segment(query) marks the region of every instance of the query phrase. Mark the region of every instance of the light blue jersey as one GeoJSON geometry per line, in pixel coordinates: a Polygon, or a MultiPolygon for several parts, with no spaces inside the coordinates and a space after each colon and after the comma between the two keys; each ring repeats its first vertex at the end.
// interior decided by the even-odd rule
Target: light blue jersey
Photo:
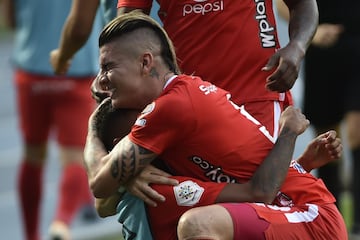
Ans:
{"type": "MultiPolygon", "coordinates": [[[[50,51],[58,47],[63,26],[71,8],[72,0],[15,0],[15,11],[21,14],[16,14],[16,27],[14,49],[12,60],[14,66],[28,72],[51,76],[54,75],[49,60],[49,55],[50,51]]],[[[85,76],[96,75],[99,69],[98,58],[99,54],[98,45],[98,36],[104,24],[103,17],[98,14],[93,26],[93,31],[88,40],[85,46],[78,51],[72,60],[71,66],[67,75],[74,76],[85,76]]]]}
{"type": "Polygon", "coordinates": [[[134,196],[127,192],[123,196],[120,202],[117,207],[118,217],[118,221],[123,225],[122,230],[123,236],[125,240],[142,240],[144,239],[149,240],[153,239],[149,225],[145,207],[144,202],[140,199],[134,196]]]}
{"type": "Polygon", "coordinates": [[[105,24],[109,22],[114,18],[116,17],[117,13],[117,0],[100,0],[100,8],[102,9],[104,18],[105,24]]]}

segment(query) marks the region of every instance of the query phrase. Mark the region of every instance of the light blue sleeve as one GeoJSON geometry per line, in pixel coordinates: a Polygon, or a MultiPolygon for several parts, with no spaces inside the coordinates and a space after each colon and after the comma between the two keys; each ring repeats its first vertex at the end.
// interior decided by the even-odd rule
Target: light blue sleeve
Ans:
{"type": "Polygon", "coordinates": [[[147,216],[145,207],[144,202],[140,199],[127,192],[126,192],[117,207],[118,217],[118,221],[123,225],[122,230],[123,236],[125,240],[142,240],[144,239],[149,240],[153,240],[147,216]]]}

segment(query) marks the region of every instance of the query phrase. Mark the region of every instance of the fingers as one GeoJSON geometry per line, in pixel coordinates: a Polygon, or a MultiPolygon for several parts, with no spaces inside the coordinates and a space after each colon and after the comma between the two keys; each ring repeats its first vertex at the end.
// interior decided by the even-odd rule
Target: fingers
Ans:
{"type": "Polygon", "coordinates": [[[329,154],[332,159],[338,159],[342,156],[343,148],[343,147],[340,140],[338,139],[336,139],[340,141],[336,142],[339,144],[332,145],[328,144],[324,146],[327,148],[329,154]]]}
{"type": "Polygon", "coordinates": [[[280,125],[281,131],[284,127],[290,130],[298,135],[302,134],[307,128],[310,124],[310,121],[306,118],[304,114],[302,114],[299,108],[296,108],[292,106],[288,106],[283,112],[280,118],[280,125]]]}
{"type": "Polygon", "coordinates": [[[66,61],[60,61],[59,53],[59,49],[55,49],[50,52],[50,62],[54,71],[55,74],[58,75],[63,75],[67,73],[70,67],[71,63],[71,59],[70,59],[66,61]]]}
{"type": "Polygon", "coordinates": [[[143,181],[148,183],[168,185],[173,185],[175,186],[179,184],[177,180],[169,177],[171,177],[171,175],[170,174],[158,168],[157,168],[150,164],[145,167],[139,175],[138,179],[140,180],[138,181],[143,181]]]}
{"type": "Polygon", "coordinates": [[[328,139],[328,143],[325,144],[325,148],[327,149],[328,153],[332,159],[337,159],[341,157],[343,150],[343,146],[340,138],[336,138],[333,134],[331,137],[330,135],[328,139]]]}
{"type": "Polygon", "coordinates": [[[281,64],[274,72],[274,73],[269,76],[266,83],[265,87],[270,91],[283,92],[290,90],[294,84],[298,76],[298,72],[293,70],[289,68],[287,64],[281,64]]]}
{"type": "Polygon", "coordinates": [[[297,44],[289,42],[287,46],[276,51],[276,53],[272,55],[268,62],[262,69],[262,71],[271,71],[276,67],[275,71],[267,78],[267,82],[265,86],[268,90],[279,92],[283,92],[287,91],[291,89],[295,83],[298,76],[300,65],[304,54],[301,48],[297,44]]]}
{"type": "Polygon", "coordinates": [[[280,56],[279,55],[275,53],[272,57],[271,56],[267,63],[261,70],[264,71],[271,71],[274,67],[278,65],[280,60],[280,56]]]}
{"type": "Polygon", "coordinates": [[[343,149],[343,147],[341,139],[337,137],[337,132],[333,130],[331,130],[327,132],[319,135],[317,139],[318,140],[317,143],[324,146],[324,147],[328,153],[330,158],[333,159],[338,159],[341,157],[343,149]]]}
{"type": "Polygon", "coordinates": [[[155,167],[152,165],[148,165],[147,167],[146,165],[146,170],[150,172],[151,174],[158,175],[166,177],[169,177],[172,176],[168,173],[160,169],[155,167]]]}
{"type": "Polygon", "coordinates": [[[150,206],[156,207],[157,206],[157,202],[163,202],[166,200],[165,197],[154,190],[149,186],[148,185],[144,185],[139,188],[133,188],[129,189],[129,192],[143,200],[144,202],[150,206]]]}
{"type": "Polygon", "coordinates": [[[152,183],[156,184],[169,185],[175,186],[179,184],[179,182],[175,179],[163,176],[158,175],[154,174],[155,175],[156,175],[156,178],[153,179],[152,183]]]}
{"type": "MultiPolygon", "coordinates": [[[[150,186],[148,184],[146,181],[139,181],[141,180],[131,183],[127,188],[129,192],[143,200],[148,205],[156,207],[157,206],[157,202],[163,202],[167,199],[165,197],[156,191],[150,186]]],[[[169,178],[165,177],[158,177],[160,178],[156,180],[151,183],[156,184],[176,185],[178,184],[177,180],[171,179],[175,181],[169,181],[169,178]]]]}
{"type": "Polygon", "coordinates": [[[151,206],[157,206],[157,202],[162,202],[166,200],[164,196],[160,194],[151,187],[150,184],[155,184],[175,186],[179,184],[177,179],[170,178],[171,175],[166,172],[151,165],[148,165],[137,177],[128,183],[127,188],[129,192],[143,200],[147,204],[151,206]]]}
{"type": "Polygon", "coordinates": [[[278,67],[277,68],[267,79],[266,88],[272,91],[283,92],[284,92],[291,89],[295,82],[298,76],[298,70],[297,70],[295,65],[290,62],[285,61],[281,58],[280,58],[278,67]]]}

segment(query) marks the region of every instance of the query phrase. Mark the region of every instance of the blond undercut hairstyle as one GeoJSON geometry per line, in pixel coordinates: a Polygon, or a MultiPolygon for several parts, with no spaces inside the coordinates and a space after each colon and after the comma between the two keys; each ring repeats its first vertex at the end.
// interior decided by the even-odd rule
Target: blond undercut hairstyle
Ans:
{"type": "Polygon", "coordinates": [[[180,70],[176,60],[176,56],[173,44],[166,32],[157,21],[156,21],[149,16],[139,11],[136,10],[129,13],[122,14],[118,16],[111,21],[105,26],[100,35],[99,40],[99,48],[106,44],[115,40],[129,33],[136,31],[136,30],[145,28],[151,30],[157,38],[160,43],[160,54],[165,64],[170,68],[168,69],[176,74],[180,74],[180,70]]]}

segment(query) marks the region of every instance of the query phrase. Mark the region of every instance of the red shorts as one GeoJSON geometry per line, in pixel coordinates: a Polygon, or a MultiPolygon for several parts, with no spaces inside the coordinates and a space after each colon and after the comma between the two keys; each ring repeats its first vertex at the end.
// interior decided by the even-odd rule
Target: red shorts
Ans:
{"type": "Polygon", "coordinates": [[[262,236],[258,238],[249,237],[252,239],[262,239],[263,235],[268,240],[278,240],[301,239],[307,240],[316,239],[322,239],[326,240],[331,239],[348,239],[346,227],[342,217],[335,205],[336,204],[327,204],[319,206],[314,204],[309,204],[293,207],[281,207],[270,205],[251,203],[226,203],[221,205],[227,209],[233,219],[234,227],[234,239],[243,239],[244,233],[247,235],[250,228],[252,236],[257,237],[262,236]],[[247,211],[247,214],[243,214],[243,210],[249,207],[256,211],[247,211]],[[266,228],[266,221],[268,225],[266,228]]]}
{"type": "Polygon", "coordinates": [[[15,78],[17,90],[17,98],[20,121],[21,128],[24,140],[28,144],[40,144],[46,142],[50,132],[53,129],[56,133],[59,144],[66,146],[84,146],[88,127],[88,118],[95,108],[95,103],[91,97],[90,86],[94,76],[80,78],[54,77],[32,74],[19,70],[15,72],[15,78]]]}
{"type": "MultiPolygon", "coordinates": [[[[274,205],[268,205],[257,203],[218,203],[228,211],[232,218],[234,229],[234,239],[252,239],[283,240],[296,239],[309,240],[348,239],[347,235],[346,226],[340,213],[333,203],[319,205],[311,204],[298,205],[293,207],[281,207],[274,205]]],[[[180,183],[177,187],[166,185],[152,185],[153,189],[166,197],[166,201],[159,203],[157,207],[148,207],[148,214],[154,239],[176,239],[176,229],[177,223],[181,215],[190,208],[208,205],[215,204],[216,199],[224,187],[225,183],[204,182],[197,179],[186,177],[173,176],[173,178],[178,179],[180,183]]]]}

